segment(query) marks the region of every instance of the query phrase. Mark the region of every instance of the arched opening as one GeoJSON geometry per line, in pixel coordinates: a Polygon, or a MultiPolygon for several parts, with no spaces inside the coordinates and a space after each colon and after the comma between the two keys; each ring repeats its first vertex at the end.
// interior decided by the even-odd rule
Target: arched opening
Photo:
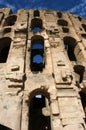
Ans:
{"type": "Polygon", "coordinates": [[[68,56],[71,62],[72,61],[76,61],[76,57],[75,56],[74,51],[76,44],[76,40],[73,38],[68,36],[63,38],[64,43],[64,47],[67,52],[68,56]]]}
{"type": "Polygon", "coordinates": [[[13,130],[5,126],[0,124],[0,130],[13,130]]]}
{"type": "Polygon", "coordinates": [[[4,63],[8,60],[7,59],[9,52],[11,42],[11,38],[7,37],[0,39],[0,63],[4,63]]]}
{"type": "Polygon", "coordinates": [[[37,10],[35,10],[34,13],[34,17],[40,17],[40,12],[37,10]]]}
{"type": "Polygon", "coordinates": [[[86,31],[86,25],[84,24],[82,24],[82,28],[83,26],[85,33],[86,31]]]}
{"type": "Polygon", "coordinates": [[[86,121],[86,93],[82,91],[80,91],[79,94],[81,98],[82,105],[85,113],[85,123],[86,121]]]}
{"type": "Polygon", "coordinates": [[[42,30],[42,20],[39,18],[35,18],[31,20],[31,30],[34,32],[41,32],[42,30]]]}
{"type": "Polygon", "coordinates": [[[13,26],[15,23],[17,19],[17,16],[16,15],[12,15],[6,18],[3,26],[13,26]]]}
{"type": "Polygon", "coordinates": [[[76,80],[77,83],[81,83],[83,81],[83,77],[85,69],[85,67],[81,65],[76,65],[75,64],[74,69],[76,80]]]}
{"type": "Polygon", "coordinates": [[[63,26],[68,26],[68,22],[67,21],[63,19],[59,19],[58,21],[58,25],[63,26]]]}
{"type": "Polygon", "coordinates": [[[40,36],[36,35],[38,36],[33,36],[31,40],[31,62],[30,63],[31,71],[42,71],[45,66],[44,55],[44,38],[41,36],[40,36]]]}
{"type": "Polygon", "coordinates": [[[57,16],[58,18],[62,18],[62,13],[61,12],[57,12],[57,16]]]}
{"type": "Polygon", "coordinates": [[[44,93],[38,92],[34,94],[30,100],[29,115],[29,130],[51,130],[50,117],[50,108],[49,104],[50,106],[49,100],[45,95],[44,93]],[[48,113],[45,112],[46,110],[47,112],[48,113]]]}

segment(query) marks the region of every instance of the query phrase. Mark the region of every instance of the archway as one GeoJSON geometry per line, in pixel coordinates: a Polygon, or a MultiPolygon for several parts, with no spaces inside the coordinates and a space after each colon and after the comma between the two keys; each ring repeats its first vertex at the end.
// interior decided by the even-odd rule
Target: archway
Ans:
{"type": "Polygon", "coordinates": [[[68,56],[71,62],[72,61],[76,61],[76,57],[74,53],[74,51],[76,44],[77,44],[75,39],[73,37],[67,36],[63,38],[64,43],[64,47],[67,52],[68,56]]]}
{"type": "Polygon", "coordinates": [[[11,43],[11,38],[7,37],[3,38],[1,38],[0,41],[0,63],[6,63],[9,52],[10,47],[11,43]]]}
{"type": "Polygon", "coordinates": [[[48,111],[49,112],[48,108],[49,110],[49,100],[48,99],[43,93],[39,92],[38,93],[34,93],[36,94],[31,98],[30,102],[29,113],[29,130],[51,130],[50,118],[50,114],[48,113],[49,114],[44,114],[45,112],[43,111],[48,111]]]}

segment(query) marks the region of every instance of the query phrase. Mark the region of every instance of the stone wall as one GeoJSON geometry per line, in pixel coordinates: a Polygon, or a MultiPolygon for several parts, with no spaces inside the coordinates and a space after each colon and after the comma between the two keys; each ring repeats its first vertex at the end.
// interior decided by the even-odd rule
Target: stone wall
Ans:
{"type": "Polygon", "coordinates": [[[86,42],[86,20],[85,20],[79,16],[63,12],[43,10],[28,10],[22,9],[17,12],[17,14],[12,14],[11,9],[7,8],[2,8],[0,11],[0,87],[0,130],[46,130],[86,130],[86,42]]]}

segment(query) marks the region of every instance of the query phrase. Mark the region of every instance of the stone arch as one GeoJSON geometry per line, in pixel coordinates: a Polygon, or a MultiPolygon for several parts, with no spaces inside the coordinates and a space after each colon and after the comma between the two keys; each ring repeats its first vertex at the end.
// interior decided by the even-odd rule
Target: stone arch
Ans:
{"type": "Polygon", "coordinates": [[[0,125],[0,130],[13,130],[1,124],[0,125]]]}
{"type": "Polygon", "coordinates": [[[64,46],[65,50],[66,49],[68,56],[71,62],[72,61],[76,61],[76,57],[74,53],[74,50],[77,43],[76,44],[76,39],[72,38],[74,37],[67,36],[63,38],[64,46]]]}
{"type": "Polygon", "coordinates": [[[40,17],[40,13],[39,10],[34,10],[34,17],[40,17]]]}
{"type": "Polygon", "coordinates": [[[50,117],[50,100],[49,93],[46,92],[40,89],[37,89],[33,91],[30,93],[29,109],[29,127],[28,125],[29,130],[37,130],[35,129],[40,130],[47,130],[45,129],[51,130],[50,117]]]}
{"type": "Polygon", "coordinates": [[[6,18],[4,23],[3,26],[13,26],[15,23],[17,19],[17,16],[15,15],[11,15],[6,18]]]}
{"type": "Polygon", "coordinates": [[[75,65],[74,67],[74,71],[76,74],[77,81],[76,82],[80,83],[84,80],[83,79],[85,68],[83,65],[75,65]]]}
{"type": "Polygon", "coordinates": [[[58,25],[63,26],[68,26],[68,22],[67,21],[63,19],[59,19],[58,21],[58,25]]]}
{"type": "Polygon", "coordinates": [[[32,37],[31,40],[31,60],[30,65],[31,71],[42,71],[45,66],[44,53],[44,38],[42,36],[36,35],[32,37]]]}
{"type": "Polygon", "coordinates": [[[11,43],[11,38],[7,37],[3,37],[5,38],[1,38],[0,41],[0,63],[4,63],[8,60],[7,59],[8,56],[11,43]]]}
{"type": "Polygon", "coordinates": [[[43,24],[41,19],[39,18],[35,18],[31,20],[31,30],[34,32],[41,32],[43,27],[43,24]]]}
{"type": "Polygon", "coordinates": [[[86,24],[82,24],[82,28],[83,26],[85,33],[86,31],[86,24]]]}

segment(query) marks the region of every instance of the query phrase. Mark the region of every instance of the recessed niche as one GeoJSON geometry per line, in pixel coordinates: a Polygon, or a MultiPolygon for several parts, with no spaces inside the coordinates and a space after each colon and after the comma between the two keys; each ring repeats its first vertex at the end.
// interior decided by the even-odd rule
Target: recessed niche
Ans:
{"type": "Polygon", "coordinates": [[[40,17],[40,12],[38,10],[34,10],[34,17],[40,17]]]}
{"type": "Polygon", "coordinates": [[[68,26],[68,22],[67,21],[63,19],[59,19],[58,21],[58,25],[63,26],[68,26]]]}
{"type": "Polygon", "coordinates": [[[61,12],[57,12],[57,16],[58,18],[62,18],[62,13],[61,12]]]}
{"type": "Polygon", "coordinates": [[[35,18],[31,20],[31,30],[34,32],[41,32],[43,27],[42,26],[42,20],[39,18],[35,18]]]}
{"type": "Polygon", "coordinates": [[[62,29],[64,33],[68,33],[69,32],[69,28],[63,27],[62,28],[62,29]]]}

